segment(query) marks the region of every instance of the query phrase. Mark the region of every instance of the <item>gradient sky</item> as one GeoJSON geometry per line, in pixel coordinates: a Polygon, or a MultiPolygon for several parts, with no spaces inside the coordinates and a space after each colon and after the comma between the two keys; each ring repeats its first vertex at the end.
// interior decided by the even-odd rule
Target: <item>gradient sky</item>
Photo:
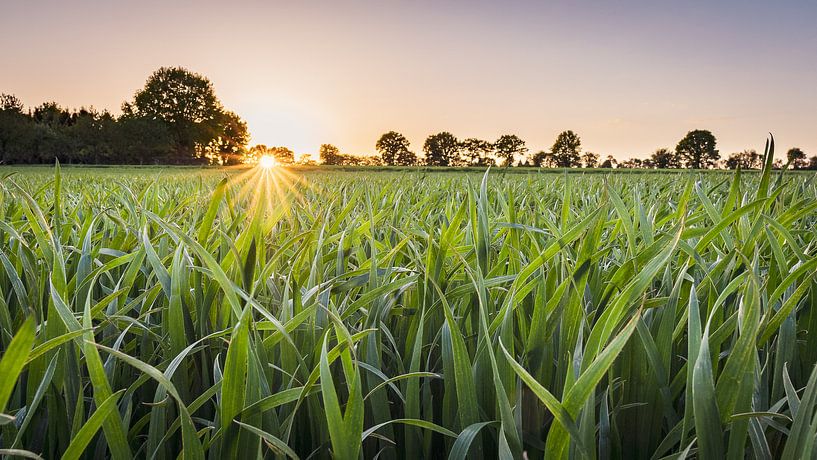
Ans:
{"type": "Polygon", "coordinates": [[[581,2],[510,1],[209,1],[78,1],[0,0],[0,92],[17,94],[28,107],[50,99],[69,107],[92,106],[118,113],[122,102],[131,97],[157,67],[180,65],[210,77],[223,104],[247,120],[254,143],[289,146],[298,153],[315,153],[321,143],[333,143],[347,153],[372,154],[377,137],[390,129],[405,133],[418,153],[426,136],[446,129],[461,138],[478,137],[493,140],[505,133],[518,134],[532,150],[549,149],[559,131],[571,128],[582,137],[584,150],[621,157],[646,156],[659,147],[673,147],[689,129],[710,129],[717,137],[722,155],[748,148],[762,149],[767,131],[774,132],[781,153],[791,146],[801,146],[808,155],[817,155],[817,1],[701,1],[581,2]]]}

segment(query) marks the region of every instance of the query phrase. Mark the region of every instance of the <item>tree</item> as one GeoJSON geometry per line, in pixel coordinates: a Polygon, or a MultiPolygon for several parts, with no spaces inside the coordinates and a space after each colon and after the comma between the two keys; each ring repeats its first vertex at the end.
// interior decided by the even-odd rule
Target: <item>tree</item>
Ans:
{"type": "Polygon", "coordinates": [[[809,160],[808,169],[811,170],[817,170],[817,155],[810,157],[809,160]]]}
{"type": "Polygon", "coordinates": [[[465,155],[466,165],[473,166],[487,166],[493,162],[491,155],[494,149],[494,146],[491,142],[475,138],[468,138],[463,141],[461,147],[466,152],[465,155]]]}
{"type": "Polygon", "coordinates": [[[23,113],[23,105],[16,96],[5,94],[0,94],[0,163],[20,163],[31,157],[32,152],[30,147],[33,140],[34,124],[30,118],[23,113]]]}
{"type": "Polygon", "coordinates": [[[181,161],[190,161],[203,155],[206,147],[222,138],[230,137],[225,131],[229,125],[231,129],[236,127],[235,118],[230,115],[226,115],[221,103],[216,96],[211,82],[205,77],[180,67],[162,67],[151,75],[142,89],[136,92],[132,102],[123,104],[123,114],[150,118],[163,121],[173,136],[177,159],[181,161]]]}
{"type": "Polygon", "coordinates": [[[336,165],[340,164],[341,156],[339,149],[335,146],[331,144],[321,144],[319,151],[319,158],[321,163],[327,165],[336,165]]]}
{"type": "Polygon", "coordinates": [[[541,150],[533,154],[531,158],[531,162],[533,166],[538,167],[551,168],[555,166],[555,161],[552,153],[541,150]]]}
{"type": "Polygon", "coordinates": [[[23,105],[20,99],[14,95],[10,94],[0,93],[0,111],[6,111],[21,114],[23,113],[23,105]]]}
{"type": "Polygon", "coordinates": [[[528,150],[523,140],[515,135],[502,135],[494,144],[494,148],[499,159],[503,160],[503,164],[507,167],[512,165],[515,157],[518,156],[524,156],[528,150]]]}
{"type": "Polygon", "coordinates": [[[313,159],[311,155],[309,154],[301,154],[297,160],[297,164],[302,165],[309,166],[313,166],[317,164],[313,159]]]}
{"type": "Polygon", "coordinates": [[[394,131],[390,131],[382,135],[378,140],[375,147],[381,157],[384,164],[389,165],[396,165],[407,166],[416,164],[417,160],[416,155],[408,149],[410,144],[406,137],[401,134],[394,131]]]}
{"type": "Polygon", "coordinates": [[[448,132],[442,132],[437,134],[429,136],[425,142],[423,148],[426,158],[426,164],[432,166],[447,166],[457,164],[460,160],[460,144],[456,137],[448,132]]]}
{"type": "Polygon", "coordinates": [[[716,140],[713,134],[707,130],[694,130],[689,132],[678,144],[675,149],[678,156],[685,167],[693,169],[708,169],[716,164],[720,157],[716,145],[716,140]]]}
{"type": "Polygon", "coordinates": [[[638,158],[631,158],[618,164],[618,167],[624,169],[639,169],[644,167],[644,164],[642,160],[638,158]]]}
{"type": "Polygon", "coordinates": [[[245,148],[249,140],[249,134],[246,122],[241,119],[238,115],[231,111],[223,111],[220,117],[219,136],[211,141],[206,149],[207,157],[214,163],[224,165],[232,165],[239,164],[245,160],[244,156],[247,152],[245,148]]]}
{"type": "Polygon", "coordinates": [[[787,154],[787,158],[788,162],[792,167],[794,169],[806,169],[808,165],[807,157],[803,150],[797,147],[795,147],[788,150],[787,154]]]}
{"type": "Polygon", "coordinates": [[[736,169],[739,167],[742,169],[760,169],[762,166],[762,156],[758,154],[755,150],[743,150],[745,151],[730,154],[725,163],[725,167],[729,169],[736,169]]]}
{"type": "Polygon", "coordinates": [[[578,135],[571,130],[562,132],[558,135],[556,140],[551,149],[557,167],[575,167],[580,165],[581,161],[580,155],[581,147],[581,141],[578,135]]]}
{"type": "Polygon", "coordinates": [[[582,163],[585,168],[594,168],[598,167],[599,161],[599,155],[591,152],[587,152],[582,155],[582,163]]]}
{"type": "Polygon", "coordinates": [[[612,169],[616,167],[617,163],[616,159],[612,156],[608,155],[604,161],[602,162],[600,166],[601,168],[612,169]]]}
{"type": "Polygon", "coordinates": [[[34,121],[37,123],[54,127],[68,125],[72,123],[72,115],[68,110],[63,108],[55,102],[46,102],[34,108],[32,116],[34,121]]]}
{"type": "Polygon", "coordinates": [[[655,167],[659,169],[663,169],[678,168],[680,165],[677,156],[674,152],[669,149],[665,148],[660,148],[653,153],[650,158],[652,163],[655,167]]]}
{"type": "Polygon", "coordinates": [[[288,148],[281,146],[273,147],[268,149],[267,154],[274,157],[278,163],[285,164],[292,164],[294,161],[294,152],[288,148]]]}

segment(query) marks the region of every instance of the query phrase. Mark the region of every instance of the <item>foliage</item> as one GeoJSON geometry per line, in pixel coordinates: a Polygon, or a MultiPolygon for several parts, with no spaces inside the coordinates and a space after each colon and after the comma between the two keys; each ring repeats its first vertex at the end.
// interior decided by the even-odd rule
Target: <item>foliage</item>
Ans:
{"type": "Polygon", "coordinates": [[[788,163],[795,169],[806,169],[808,166],[808,161],[806,155],[803,150],[797,147],[793,147],[787,151],[786,156],[788,163]]]}
{"type": "Polygon", "coordinates": [[[726,169],[736,169],[739,167],[744,170],[751,169],[758,169],[763,167],[763,157],[756,152],[756,150],[748,149],[741,152],[731,154],[725,162],[726,169]]]}
{"type": "Polygon", "coordinates": [[[679,168],[680,166],[680,162],[676,153],[666,148],[660,148],[653,153],[650,158],[652,163],[656,168],[660,169],[679,168]]]}
{"type": "Polygon", "coordinates": [[[540,150],[533,154],[531,158],[532,165],[536,167],[540,167],[551,168],[556,167],[556,163],[553,154],[544,150],[540,150]]]}
{"type": "Polygon", "coordinates": [[[470,166],[488,166],[492,165],[496,162],[493,158],[494,145],[488,141],[476,138],[467,138],[461,144],[462,149],[465,153],[464,156],[463,165],[470,166]]]}
{"type": "Polygon", "coordinates": [[[551,149],[552,154],[557,167],[579,167],[581,163],[580,151],[581,153],[581,140],[578,135],[571,130],[567,130],[559,134],[551,149]]]}
{"type": "Polygon", "coordinates": [[[150,76],[142,89],[136,92],[132,102],[123,103],[123,113],[160,120],[166,124],[172,133],[177,156],[181,158],[194,157],[207,146],[218,139],[223,130],[225,114],[221,103],[216,96],[212,83],[205,77],[180,67],[161,67],[150,76]]]}
{"type": "Polygon", "coordinates": [[[424,143],[423,149],[425,156],[425,164],[431,166],[449,166],[457,165],[460,161],[460,155],[461,145],[455,136],[448,132],[443,132],[429,136],[424,143]]]}
{"type": "Polygon", "coordinates": [[[528,150],[523,140],[515,135],[502,135],[494,144],[494,149],[498,158],[501,160],[504,166],[512,166],[515,158],[524,156],[528,150]]]}
{"type": "Polygon", "coordinates": [[[89,109],[69,110],[54,102],[45,102],[26,113],[19,99],[11,95],[0,95],[0,162],[8,164],[52,163],[55,159],[65,163],[106,164],[197,163],[233,164],[241,161],[249,136],[246,123],[234,112],[224,110],[215,95],[211,83],[206,78],[181,68],[161,68],[150,77],[143,89],[136,93],[133,102],[123,104],[123,115],[117,118],[108,113],[89,109]]]}
{"type": "Polygon", "coordinates": [[[582,162],[583,167],[588,168],[594,168],[598,167],[599,163],[599,155],[591,152],[586,152],[581,156],[582,162]]]}
{"type": "Polygon", "coordinates": [[[401,134],[394,131],[389,131],[381,136],[376,143],[376,149],[380,155],[383,164],[393,166],[409,166],[417,163],[417,158],[415,154],[409,150],[410,144],[408,140],[401,134]]]}
{"type": "Polygon", "coordinates": [[[708,169],[716,166],[717,162],[720,157],[716,145],[716,140],[713,134],[707,130],[694,130],[689,132],[677,145],[675,151],[680,161],[685,167],[693,169],[708,169]]]}
{"type": "Polygon", "coordinates": [[[339,149],[335,146],[331,144],[321,144],[319,151],[319,159],[322,164],[331,165],[336,165],[340,164],[341,155],[339,149]]]}
{"type": "Polygon", "coordinates": [[[600,167],[602,168],[611,169],[616,167],[618,163],[616,159],[612,156],[610,155],[609,154],[601,164],[600,167]]]}

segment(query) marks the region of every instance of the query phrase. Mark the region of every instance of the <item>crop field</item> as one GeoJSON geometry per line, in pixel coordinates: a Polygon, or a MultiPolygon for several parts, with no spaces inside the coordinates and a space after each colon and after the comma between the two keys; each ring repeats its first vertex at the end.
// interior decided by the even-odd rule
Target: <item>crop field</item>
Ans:
{"type": "Polygon", "coordinates": [[[775,171],[762,172],[592,173],[437,172],[416,170],[125,168],[38,167],[0,170],[0,455],[57,458],[334,458],[338,459],[495,458],[801,458],[817,456],[817,180],[814,175],[775,171]]]}

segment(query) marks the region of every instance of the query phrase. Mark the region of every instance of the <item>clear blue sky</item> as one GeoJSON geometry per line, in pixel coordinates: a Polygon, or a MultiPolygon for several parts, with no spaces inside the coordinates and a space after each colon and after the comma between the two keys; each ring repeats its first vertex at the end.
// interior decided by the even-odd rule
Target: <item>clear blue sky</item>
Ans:
{"type": "Polygon", "coordinates": [[[747,148],[762,148],[767,131],[775,133],[781,151],[796,145],[817,156],[817,1],[758,2],[754,1],[691,2],[378,1],[198,2],[48,1],[5,1],[0,9],[0,92],[15,93],[29,106],[51,99],[69,107],[90,106],[117,112],[122,101],[132,96],[152,71],[161,66],[182,65],[211,78],[224,105],[246,118],[255,142],[292,147],[298,153],[315,153],[320,143],[334,143],[347,153],[372,153],[378,135],[392,129],[406,134],[418,152],[426,135],[446,130],[460,137],[494,138],[513,132],[527,141],[531,150],[548,149],[559,131],[571,128],[582,136],[584,149],[617,157],[646,156],[658,147],[672,147],[690,129],[711,129],[718,138],[722,155],[747,148]]]}

